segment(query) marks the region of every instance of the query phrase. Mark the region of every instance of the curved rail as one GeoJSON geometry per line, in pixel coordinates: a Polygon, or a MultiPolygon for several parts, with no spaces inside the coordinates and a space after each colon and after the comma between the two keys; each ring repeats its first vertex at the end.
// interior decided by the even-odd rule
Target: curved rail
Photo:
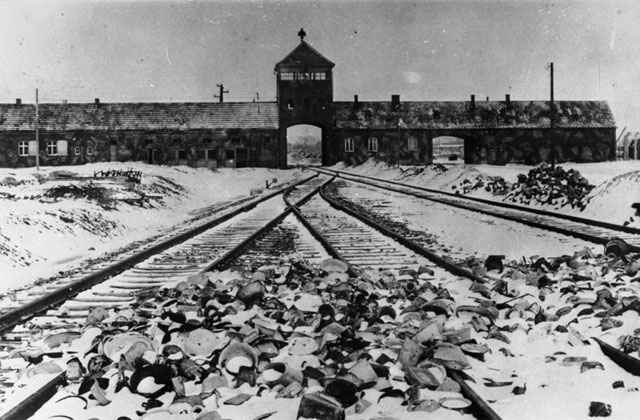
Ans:
{"type": "Polygon", "coordinates": [[[107,279],[128,269],[152,256],[194,237],[234,217],[255,207],[259,204],[295,186],[309,181],[318,176],[316,175],[304,179],[284,188],[275,191],[257,200],[242,206],[227,214],[165,240],[98,271],[87,275],[66,286],[32,301],[27,304],[4,313],[0,315],[0,333],[5,332],[26,319],[51,307],[66,301],[71,297],[100,283],[107,279]]]}
{"type": "MultiPolygon", "coordinates": [[[[465,196],[448,192],[393,181],[357,174],[325,168],[318,169],[318,168],[309,167],[309,169],[319,172],[325,171],[338,176],[345,175],[372,180],[372,181],[381,182],[431,193],[443,195],[477,202],[494,206],[529,212],[540,215],[565,219],[570,221],[592,225],[622,232],[640,235],[640,229],[611,223],[598,220],[584,218],[576,216],[552,212],[544,210],[520,206],[513,204],[485,199],[477,197],[465,196]]],[[[366,183],[373,186],[379,186],[379,185],[371,183],[366,183]]]]}
{"type": "MultiPolygon", "coordinates": [[[[285,188],[276,191],[254,202],[243,206],[228,214],[169,239],[96,273],[78,280],[68,287],[62,288],[27,305],[23,308],[18,308],[0,317],[1,326],[0,331],[5,331],[53,305],[57,304],[70,298],[74,295],[95,285],[117,273],[124,271],[139,262],[197,235],[254,207],[258,204],[280,194],[285,193],[296,186],[308,182],[318,175],[314,175],[285,188]]],[[[34,393],[2,415],[0,419],[5,420],[21,420],[31,416],[47,401],[55,395],[58,386],[65,382],[67,373],[63,372],[50,380],[34,393]]],[[[253,242],[273,228],[292,212],[293,206],[288,206],[283,212],[267,223],[260,229],[205,268],[200,272],[210,271],[236,257],[253,242]]],[[[320,185],[303,197],[299,202],[308,200],[312,196],[318,193],[320,185]]]]}
{"type": "MultiPolygon", "coordinates": [[[[329,169],[310,168],[320,173],[335,174],[345,180],[360,183],[378,188],[396,192],[454,207],[517,222],[530,226],[604,245],[611,240],[618,237],[622,233],[637,236],[636,240],[640,243],[640,229],[580,217],[520,206],[502,202],[455,194],[407,184],[367,176],[329,169]],[[565,227],[548,223],[552,218],[580,225],[573,227],[565,227]],[[508,210],[515,212],[520,212],[532,216],[541,216],[548,219],[546,223],[537,218],[527,219],[513,213],[507,213],[508,210]],[[613,231],[607,235],[589,233],[594,227],[613,231]],[[474,206],[470,203],[479,203],[496,210],[489,210],[474,206]],[[419,192],[436,195],[443,196],[446,198],[429,197],[419,192]],[[384,183],[398,186],[404,189],[377,184],[384,183]],[[499,213],[498,208],[508,209],[499,213]],[[406,189],[420,191],[418,192],[406,191],[406,189]]],[[[640,246],[629,244],[631,251],[640,251],[640,246]]]]}
{"type": "MultiPolygon", "coordinates": [[[[344,261],[344,259],[336,249],[311,224],[298,209],[319,192],[330,205],[337,204],[322,194],[322,188],[329,184],[334,179],[330,179],[293,203],[285,196],[286,209],[232,249],[207,266],[202,271],[210,271],[241,255],[252,243],[272,229],[288,215],[293,213],[312,234],[327,250],[334,257],[344,261]]],[[[434,262],[438,265],[456,275],[465,277],[478,281],[483,280],[470,272],[438,257],[438,256],[418,245],[361,216],[355,214],[350,210],[338,205],[334,207],[357,218],[372,228],[400,243],[404,246],[434,262]]],[[[53,396],[56,388],[64,379],[64,372],[52,380],[28,399],[4,415],[2,419],[22,419],[30,416],[47,400],[53,396]]],[[[452,371],[449,376],[460,384],[463,395],[472,402],[472,411],[478,419],[500,420],[500,418],[482,398],[464,381],[463,376],[456,372],[452,371]]],[[[355,274],[355,269],[350,265],[350,274],[355,274]]]]}
{"type": "MultiPolygon", "coordinates": [[[[462,276],[470,279],[476,281],[484,282],[484,280],[475,274],[444,259],[412,241],[396,234],[375,222],[347,208],[327,197],[322,188],[319,195],[332,206],[338,210],[358,219],[359,220],[384,235],[389,237],[420,255],[425,257],[439,266],[455,275],[462,276]]],[[[484,420],[500,420],[500,417],[482,397],[475,392],[472,387],[466,383],[462,375],[455,371],[448,371],[449,377],[459,384],[463,395],[472,402],[472,410],[476,418],[484,420]]],[[[305,218],[296,208],[295,213],[307,228],[312,230],[317,238],[331,250],[335,257],[349,264],[350,270],[353,267],[330,244],[305,218]]],[[[334,180],[333,178],[323,185],[323,189],[334,180]]]]}

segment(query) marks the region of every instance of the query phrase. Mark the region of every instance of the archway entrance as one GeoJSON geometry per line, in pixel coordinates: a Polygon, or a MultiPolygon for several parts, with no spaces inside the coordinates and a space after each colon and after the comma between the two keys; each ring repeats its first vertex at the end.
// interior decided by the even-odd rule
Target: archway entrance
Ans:
{"type": "Polygon", "coordinates": [[[287,140],[287,159],[288,165],[296,166],[300,165],[313,166],[321,166],[322,162],[322,129],[313,125],[303,124],[299,124],[287,128],[286,134],[287,140]]]}
{"type": "Polygon", "coordinates": [[[432,139],[433,163],[444,164],[464,164],[465,158],[465,151],[464,149],[465,143],[464,139],[452,136],[442,136],[432,139]]]}

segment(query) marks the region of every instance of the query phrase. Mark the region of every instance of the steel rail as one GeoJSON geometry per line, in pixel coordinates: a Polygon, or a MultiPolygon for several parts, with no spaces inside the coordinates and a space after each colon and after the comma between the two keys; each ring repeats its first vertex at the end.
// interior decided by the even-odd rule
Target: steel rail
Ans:
{"type": "MultiPolygon", "coordinates": [[[[451,273],[469,278],[475,281],[480,281],[485,282],[482,278],[437,256],[437,255],[417,244],[392,232],[367,218],[354,212],[335,202],[327,197],[323,190],[327,186],[335,179],[333,178],[323,185],[319,195],[334,208],[356,218],[374,229],[400,243],[418,254],[427,258],[451,273]]],[[[455,381],[460,384],[463,395],[472,402],[472,409],[475,416],[480,420],[501,420],[500,416],[466,383],[460,374],[454,371],[449,371],[449,376],[455,381]]],[[[343,258],[340,254],[306,219],[297,208],[293,211],[301,221],[320,242],[323,243],[334,257],[346,262],[352,270],[351,264],[343,258]]]]}
{"type": "MultiPolygon", "coordinates": [[[[33,394],[26,398],[0,417],[0,420],[21,420],[32,416],[41,406],[55,395],[57,388],[65,382],[65,371],[55,377],[45,384],[33,394]]],[[[200,273],[211,271],[220,266],[231,261],[253,243],[257,239],[272,229],[276,226],[294,210],[293,205],[288,205],[283,212],[268,222],[261,228],[249,237],[232,249],[200,271],[200,273]]],[[[281,193],[285,194],[296,186],[309,181],[318,175],[314,175],[283,189],[281,189],[265,198],[254,203],[248,210],[261,202],[281,193]]],[[[298,201],[296,205],[308,201],[311,197],[319,192],[321,186],[318,186],[298,201]]],[[[222,222],[230,219],[232,217],[226,217],[222,222]]],[[[235,212],[234,217],[242,212],[235,212]]],[[[212,227],[220,223],[215,223],[212,227]]],[[[167,248],[163,248],[160,252],[167,248]]]]}
{"type": "Polygon", "coordinates": [[[318,176],[317,174],[311,177],[306,178],[284,188],[279,189],[257,200],[242,206],[222,216],[169,238],[98,271],[89,274],[55,291],[34,300],[18,308],[13,309],[0,315],[0,335],[25,320],[49,308],[65,301],[81,292],[90,288],[130,268],[152,256],[183,242],[242,213],[252,209],[261,203],[277,195],[281,194],[288,189],[308,181],[318,176]]]}
{"type": "MultiPolygon", "coordinates": [[[[574,237],[588,241],[604,245],[615,236],[607,237],[599,236],[576,230],[555,226],[531,220],[525,220],[519,217],[485,210],[478,208],[471,208],[467,205],[433,197],[427,197],[418,193],[376,184],[375,182],[387,183],[432,194],[444,195],[459,201],[477,202],[494,207],[502,207],[511,210],[543,216],[615,231],[640,235],[640,229],[589,219],[520,206],[511,204],[474,197],[469,197],[407,184],[370,177],[365,175],[351,174],[346,172],[328,169],[321,169],[313,168],[316,172],[328,174],[336,173],[340,177],[346,180],[396,192],[454,207],[517,222],[530,226],[574,237]],[[376,181],[371,182],[366,179],[376,181]]],[[[630,248],[635,251],[640,251],[640,247],[629,244],[630,248]]]]}
{"type": "Polygon", "coordinates": [[[619,366],[628,372],[636,376],[640,376],[640,359],[634,357],[618,349],[595,337],[591,337],[600,347],[601,351],[619,366]]]}
{"type": "Polygon", "coordinates": [[[407,239],[376,222],[356,212],[327,196],[323,189],[319,195],[334,208],[356,218],[366,224],[420,255],[425,257],[437,265],[453,274],[470,279],[477,282],[484,283],[486,280],[470,271],[463,268],[441,257],[429,250],[411,240],[407,239]]]}
{"type": "MultiPolygon", "coordinates": [[[[291,209],[295,216],[301,223],[311,234],[327,251],[332,257],[345,263],[348,267],[347,273],[351,276],[356,276],[357,272],[353,266],[335,249],[321,233],[317,231],[305,217],[300,213],[299,207],[303,205],[310,200],[312,196],[308,196],[303,199],[298,201],[295,205],[291,204],[291,209]]],[[[318,188],[321,193],[323,188],[331,183],[335,178],[334,176],[318,188]]]]}

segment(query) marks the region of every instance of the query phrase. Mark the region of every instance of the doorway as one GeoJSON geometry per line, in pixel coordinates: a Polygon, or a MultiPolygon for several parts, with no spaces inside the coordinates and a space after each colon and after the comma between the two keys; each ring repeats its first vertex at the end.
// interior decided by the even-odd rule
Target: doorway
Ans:
{"type": "Polygon", "coordinates": [[[305,124],[299,124],[287,128],[286,135],[287,139],[287,161],[288,165],[297,166],[322,166],[322,129],[316,126],[305,124]]]}
{"type": "Polygon", "coordinates": [[[452,136],[442,136],[432,139],[433,163],[449,165],[464,164],[465,160],[465,143],[464,139],[452,136]]]}

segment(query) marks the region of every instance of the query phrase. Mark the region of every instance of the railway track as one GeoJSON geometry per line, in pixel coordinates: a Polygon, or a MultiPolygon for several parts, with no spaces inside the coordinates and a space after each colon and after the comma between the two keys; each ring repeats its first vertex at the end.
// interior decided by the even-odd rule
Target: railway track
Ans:
{"type": "Polygon", "coordinates": [[[507,203],[460,195],[376,178],[363,175],[357,175],[342,171],[313,168],[316,172],[339,176],[342,179],[353,182],[400,193],[442,204],[520,223],[530,226],[574,237],[599,244],[605,245],[614,238],[620,238],[629,244],[633,251],[640,251],[640,229],[584,218],[536,209],[527,208],[507,203]]]}
{"type": "MultiPolygon", "coordinates": [[[[29,339],[30,328],[37,326],[50,330],[80,330],[89,312],[98,306],[109,309],[131,306],[135,301],[135,292],[163,288],[170,288],[196,274],[231,268],[253,272],[257,267],[279,264],[282,255],[299,253],[301,259],[317,263],[329,256],[345,261],[349,266],[352,277],[363,269],[372,272],[410,272],[413,268],[422,267],[428,275],[416,280],[412,287],[419,288],[436,279],[447,279],[452,282],[461,277],[474,284],[487,282],[486,280],[436,255],[413,238],[406,238],[373,221],[346,208],[325,194],[316,194],[328,179],[319,177],[288,190],[286,196],[276,195],[246,211],[240,212],[171,246],[160,247],[144,256],[141,260],[89,289],[81,292],[74,288],[65,285],[40,298],[54,303],[55,309],[31,308],[19,316],[13,315],[6,321],[0,320],[5,341],[29,339]],[[57,293],[62,295],[54,300],[50,296],[57,293]]],[[[464,396],[471,401],[474,416],[479,419],[500,419],[493,406],[486,398],[486,387],[471,384],[468,377],[454,370],[449,372],[449,377],[458,383],[464,396]]],[[[63,373],[32,392],[28,399],[19,403],[2,417],[9,419],[25,418],[55,394],[57,386],[65,380],[63,373]]],[[[456,296],[458,308],[477,308],[477,301],[470,297],[456,296]]],[[[95,272],[105,275],[104,268],[95,272]]]]}

